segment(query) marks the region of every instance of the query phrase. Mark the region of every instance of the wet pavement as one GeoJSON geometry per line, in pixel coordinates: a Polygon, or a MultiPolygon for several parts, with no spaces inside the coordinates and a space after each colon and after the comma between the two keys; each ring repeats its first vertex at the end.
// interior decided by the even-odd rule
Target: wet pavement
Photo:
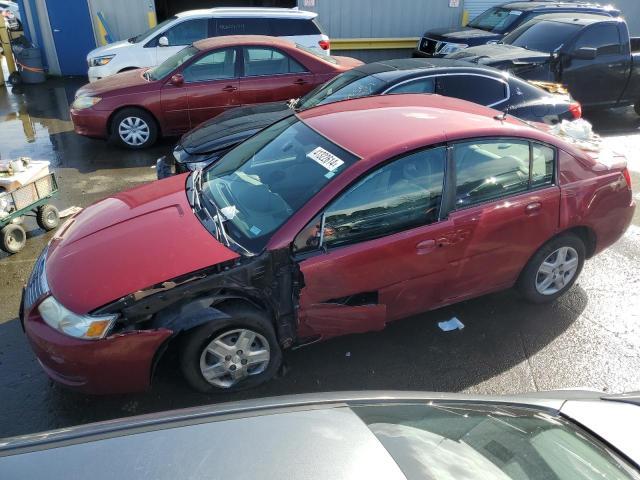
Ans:
{"type": "MultiPolygon", "coordinates": [[[[484,297],[397,322],[382,332],[348,336],[296,350],[285,355],[287,373],[261,388],[235,395],[209,396],[191,392],[178,374],[175,352],[169,351],[159,366],[152,391],[139,395],[92,397],[69,392],[51,383],[38,365],[16,319],[22,289],[34,261],[52,234],[41,231],[31,218],[27,222],[30,237],[24,251],[12,256],[0,254],[0,437],[26,433],[142,413],[250,397],[348,389],[405,389],[489,393],[513,393],[537,390],[579,387],[615,392],[640,390],[640,211],[636,212],[633,225],[617,245],[588,262],[574,289],[554,304],[541,306],[524,303],[511,291],[484,297]],[[465,324],[464,330],[446,333],[439,330],[436,323],[456,315],[465,324]]],[[[52,162],[62,194],[54,203],[61,208],[87,205],[114,192],[155,179],[154,160],[169,150],[173,139],[165,140],[150,150],[134,152],[75,135],[68,114],[69,104],[82,80],[65,79],[13,90],[0,87],[0,158],[5,159],[24,155],[52,162]]],[[[630,108],[588,116],[607,141],[629,155],[636,200],[640,201],[640,120],[630,108]]]]}

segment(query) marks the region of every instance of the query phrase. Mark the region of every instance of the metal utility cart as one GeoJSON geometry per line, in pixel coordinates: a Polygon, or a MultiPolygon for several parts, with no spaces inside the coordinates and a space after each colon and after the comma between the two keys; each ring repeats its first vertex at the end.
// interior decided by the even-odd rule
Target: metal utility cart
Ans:
{"type": "Polygon", "coordinates": [[[58,194],[58,188],[55,173],[49,173],[14,190],[6,192],[0,192],[0,248],[9,253],[16,253],[22,249],[26,242],[26,232],[21,224],[24,216],[31,212],[35,215],[38,225],[46,231],[52,230],[58,226],[60,219],[58,209],[48,202],[58,194]]]}

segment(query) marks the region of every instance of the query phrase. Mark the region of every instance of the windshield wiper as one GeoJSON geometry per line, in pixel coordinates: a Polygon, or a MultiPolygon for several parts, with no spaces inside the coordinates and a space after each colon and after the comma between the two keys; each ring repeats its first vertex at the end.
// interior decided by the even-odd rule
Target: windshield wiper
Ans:
{"type": "Polygon", "coordinates": [[[290,99],[287,103],[288,108],[292,110],[296,110],[296,108],[300,102],[300,98],[293,98],[295,99],[290,99]]]}
{"type": "Polygon", "coordinates": [[[231,245],[223,224],[223,215],[217,205],[210,199],[204,196],[202,190],[202,170],[198,169],[193,174],[194,197],[193,202],[197,210],[205,213],[208,218],[212,221],[215,226],[216,231],[215,235],[217,240],[222,242],[227,246],[231,245]],[[216,212],[215,216],[212,216],[208,209],[202,205],[201,196],[205,199],[208,204],[212,205],[216,212]]]}

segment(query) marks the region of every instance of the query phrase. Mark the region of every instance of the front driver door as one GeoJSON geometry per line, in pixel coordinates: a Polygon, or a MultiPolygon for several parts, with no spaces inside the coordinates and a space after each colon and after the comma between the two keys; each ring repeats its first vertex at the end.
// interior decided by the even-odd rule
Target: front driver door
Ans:
{"type": "Polygon", "coordinates": [[[190,123],[192,128],[230,108],[240,105],[238,91],[239,84],[238,79],[237,52],[235,48],[229,48],[209,52],[201,56],[186,67],[183,71],[184,80],[187,92],[190,123]]]}
{"type": "Polygon", "coordinates": [[[310,222],[294,241],[294,249],[305,283],[300,299],[300,335],[307,337],[320,336],[324,337],[382,329],[387,322],[425,310],[439,302],[446,287],[447,269],[446,258],[437,242],[451,230],[451,221],[439,219],[447,149],[440,147],[408,154],[368,173],[353,186],[338,196],[324,212],[310,222]]]}

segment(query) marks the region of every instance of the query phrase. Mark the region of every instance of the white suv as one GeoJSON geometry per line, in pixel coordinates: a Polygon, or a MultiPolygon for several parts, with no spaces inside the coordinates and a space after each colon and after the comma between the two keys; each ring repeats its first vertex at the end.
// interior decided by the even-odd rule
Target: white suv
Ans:
{"type": "Polygon", "coordinates": [[[87,56],[89,82],[127,70],[138,68],[156,66],[184,47],[198,40],[209,37],[232,35],[265,35],[282,37],[301,45],[329,55],[330,51],[329,37],[323,33],[316,19],[317,13],[284,8],[210,8],[212,9],[186,11],[173,16],[146,32],[131,38],[104,46],[91,51],[87,56]]]}

